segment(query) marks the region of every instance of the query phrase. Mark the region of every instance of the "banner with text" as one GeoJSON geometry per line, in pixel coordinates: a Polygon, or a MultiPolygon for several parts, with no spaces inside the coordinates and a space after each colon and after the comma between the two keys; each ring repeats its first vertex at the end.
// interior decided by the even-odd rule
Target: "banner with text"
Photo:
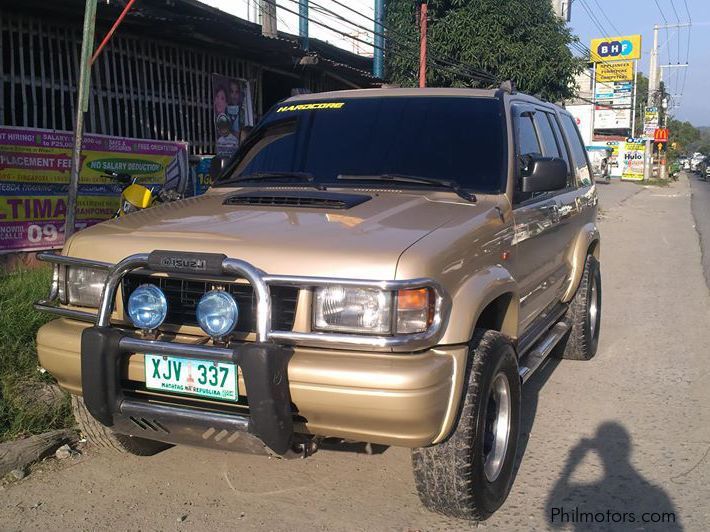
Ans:
{"type": "MultiPolygon", "coordinates": [[[[62,247],[64,240],[64,225],[66,214],[66,200],[71,169],[71,154],[73,143],[73,132],[68,132],[28,128],[0,127],[0,252],[48,249],[62,247]]],[[[142,184],[183,190],[188,178],[187,143],[132,139],[86,134],[83,143],[77,211],[77,228],[82,228],[110,218],[118,208],[122,186],[102,176],[108,171],[129,175],[142,184]]]]}

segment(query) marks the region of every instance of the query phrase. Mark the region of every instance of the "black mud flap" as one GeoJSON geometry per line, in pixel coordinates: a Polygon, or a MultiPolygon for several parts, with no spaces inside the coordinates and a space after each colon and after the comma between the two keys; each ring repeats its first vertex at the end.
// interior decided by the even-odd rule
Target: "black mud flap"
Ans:
{"type": "Polygon", "coordinates": [[[293,437],[293,419],[287,370],[289,361],[293,353],[291,349],[276,345],[266,344],[242,344],[235,352],[235,360],[242,370],[248,394],[251,430],[258,437],[275,453],[283,454],[291,449],[293,437]]]}
{"type": "Polygon", "coordinates": [[[95,326],[85,329],[82,334],[81,345],[81,375],[83,400],[91,415],[104,425],[110,428],[114,423],[114,413],[119,411],[122,398],[120,382],[121,375],[120,368],[121,360],[119,342],[125,333],[116,329],[95,326]]]}

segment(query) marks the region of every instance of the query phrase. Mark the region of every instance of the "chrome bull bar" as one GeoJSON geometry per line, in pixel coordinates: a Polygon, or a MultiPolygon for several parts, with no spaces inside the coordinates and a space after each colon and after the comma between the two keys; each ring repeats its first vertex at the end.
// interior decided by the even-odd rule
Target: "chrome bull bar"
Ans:
{"type": "MultiPolygon", "coordinates": [[[[227,281],[245,278],[253,288],[256,299],[256,341],[260,343],[272,342],[290,345],[298,344],[314,347],[338,347],[357,350],[392,352],[409,352],[430,347],[436,343],[442,336],[449,318],[451,301],[447,293],[436,280],[425,278],[389,281],[278,275],[269,275],[247,262],[221,255],[222,261],[207,275],[223,278],[227,281]],[[271,285],[297,287],[303,289],[332,285],[389,290],[431,288],[435,295],[433,322],[427,330],[419,333],[395,335],[379,335],[271,330],[271,285]]],[[[37,259],[55,264],[55,270],[49,299],[36,302],[35,309],[78,320],[92,322],[99,327],[110,327],[118,290],[124,276],[134,270],[146,268],[152,273],[194,274],[199,272],[163,268],[153,259],[156,252],[131,255],[116,264],[64,256],[54,252],[41,252],[37,259]],[[59,279],[56,268],[74,266],[106,270],[108,272],[97,314],[58,305],[59,279]]],[[[143,340],[136,340],[136,352],[144,352],[149,346],[154,351],[162,344],[171,348],[173,353],[190,354],[194,347],[185,344],[143,340]]],[[[204,358],[214,358],[216,346],[204,347],[204,358]]]]}

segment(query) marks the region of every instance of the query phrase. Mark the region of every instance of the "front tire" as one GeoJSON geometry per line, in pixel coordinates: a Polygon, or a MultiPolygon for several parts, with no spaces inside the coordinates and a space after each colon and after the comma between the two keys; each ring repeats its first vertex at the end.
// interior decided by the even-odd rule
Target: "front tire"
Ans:
{"type": "Polygon", "coordinates": [[[82,397],[71,395],[72,410],[80,431],[90,445],[103,450],[108,450],[119,453],[126,453],[141,456],[152,456],[172,446],[161,442],[115,433],[95,419],[88,411],[82,397]]]}
{"type": "Polygon", "coordinates": [[[428,447],[413,449],[412,457],[415,482],[420,499],[428,509],[452,517],[477,521],[484,520],[499,508],[507,498],[512,484],[520,425],[520,409],[521,387],[516,355],[512,344],[503,334],[489,330],[476,330],[472,341],[467,372],[467,386],[462,408],[454,431],[445,442],[428,447]]]}

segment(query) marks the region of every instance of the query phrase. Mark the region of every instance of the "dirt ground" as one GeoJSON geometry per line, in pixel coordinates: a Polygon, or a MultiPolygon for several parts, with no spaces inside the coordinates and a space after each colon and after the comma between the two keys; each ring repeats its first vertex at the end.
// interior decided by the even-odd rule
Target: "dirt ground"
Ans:
{"type": "MultiPolygon", "coordinates": [[[[601,345],[597,357],[589,362],[549,363],[525,385],[520,465],[510,497],[502,509],[479,527],[504,530],[589,529],[586,523],[559,524],[561,511],[572,521],[579,512],[605,514],[599,529],[706,530],[710,521],[710,361],[710,296],[702,271],[699,238],[694,225],[687,177],[667,188],[647,188],[623,182],[600,186],[604,301],[601,345]],[[645,512],[675,513],[676,524],[653,525],[642,521],[654,516],[645,512]]],[[[442,518],[423,510],[416,496],[407,449],[390,448],[372,456],[354,449],[322,450],[307,460],[285,461],[182,447],[146,459],[86,452],[82,457],[43,465],[25,479],[0,488],[0,529],[7,530],[53,529],[58,530],[365,530],[465,530],[472,524],[442,518]]],[[[710,203],[695,216],[710,217],[710,203]]]]}

